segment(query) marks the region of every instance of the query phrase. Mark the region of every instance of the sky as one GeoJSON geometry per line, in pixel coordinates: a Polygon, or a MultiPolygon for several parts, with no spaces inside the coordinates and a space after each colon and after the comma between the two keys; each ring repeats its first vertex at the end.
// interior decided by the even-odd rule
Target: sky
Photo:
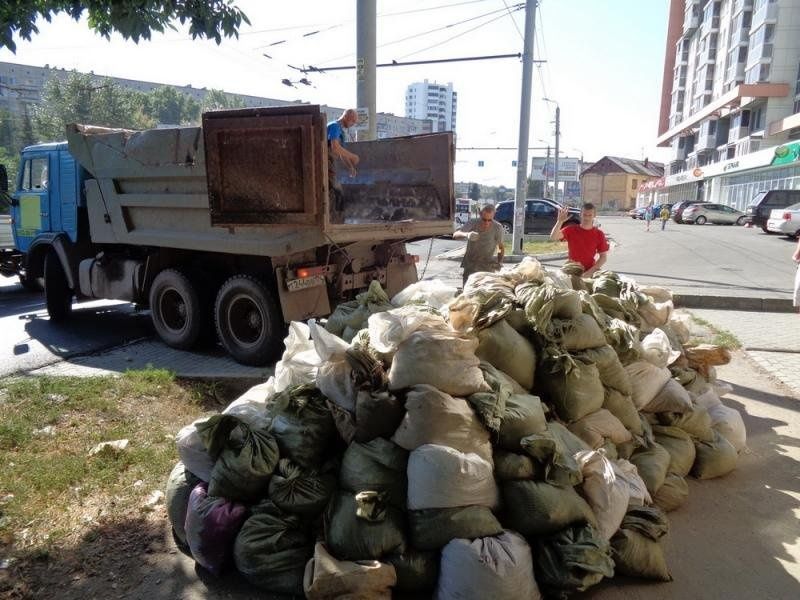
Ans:
{"type": "MultiPolygon", "coordinates": [[[[290,3],[234,0],[252,22],[241,29],[239,39],[224,39],[220,45],[208,40],[193,40],[181,26],[136,44],[115,34],[109,41],[89,30],[85,19],[78,23],[62,15],[37,23],[40,33],[29,42],[17,39],[17,53],[0,49],[0,61],[90,71],[99,74],[164,83],[221,89],[230,92],[348,107],[356,105],[355,71],[341,71],[307,75],[313,86],[286,87],[281,79],[299,80],[303,75],[290,67],[354,65],[356,47],[355,0],[294,0],[290,3]]],[[[655,147],[667,26],[668,0],[541,0],[536,17],[535,59],[547,62],[534,68],[530,147],[554,145],[554,104],[543,101],[544,96],[556,101],[561,109],[561,147],[563,154],[593,161],[605,155],[668,161],[668,150],[655,147]]],[[[437,59],[522,52],[525,19],[520,0],[377,0],[377,62],[437,59]]],[[[404,95],[407,84],[426,79],[443,83],[451,82],[458,93],[457,147],[516,147],[518,142],[522,65],[518,58],[498,60],[377,69],[377,111],[404,115],[404,95]]],[[[514,188],[516,150],[458,150],[454,179],[514,188]]],[[[544,151],[531,150],[530,156],[544,155],[544,151]]]]}

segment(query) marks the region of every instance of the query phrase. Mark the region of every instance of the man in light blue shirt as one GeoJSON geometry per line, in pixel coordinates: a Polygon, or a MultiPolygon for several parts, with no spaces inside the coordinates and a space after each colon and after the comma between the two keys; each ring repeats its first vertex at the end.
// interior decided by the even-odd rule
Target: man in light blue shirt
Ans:
{"type": "Polygon", "coordinates": [[[353,109],[348,109],[342,113],[339,119],[330,122],[327,126],[327,139],[329,147],[329,152],[332,158],[337,158],[343,162],[348,168],[351,177],[355,176],[356,172],[356,167],[359,162],[359,157],[355,154],[349,151],[344,148],[345,142],[344,129],[355,125],[358,119],[357,112],[353,109]]]}

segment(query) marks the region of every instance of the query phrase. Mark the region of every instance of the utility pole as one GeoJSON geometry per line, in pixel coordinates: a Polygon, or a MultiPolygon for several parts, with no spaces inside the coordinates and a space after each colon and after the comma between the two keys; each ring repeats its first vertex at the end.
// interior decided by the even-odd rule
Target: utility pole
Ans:
{"type": "Polygon", "coordinates": [[[515,200],[514,223],[512,241],[512,254],[522,254],[522,246],[524,231],[526,199],[527,193],[527,178],[528,150],[530,131],[533,55],[534,47],[535,15],[539,0],[526,0],[526,12],[524,40],[521,100],[517,168],[517,178],[515,194],[515,200]]]}
{"type": "Polygon", "coordinates": [[[368,126],[366,130],[359,132],[359,140],[376,140],[377,125],[376,102],[376,27],[377,23],[376,0],[357,0],[357,53],[356,68],[357,90],[357,107],[368,111],[368,126]]]}
{"type": "Polygon", "coordinates": [[[556,106],[555,129],[555,155],[554,178],[554,197],[555,201],[559,202],[559,149],[560,127],[560,108],[558,104],[556,106]]]}
{"type": "Polygon", "coordinates": [[[546,198],[549,198],[549,182],[550,160],[550,152],[551,148],[548,144],[546,154],[546,162],[544,172],[545,177],[544,190],[543,196],[546,198]]]}

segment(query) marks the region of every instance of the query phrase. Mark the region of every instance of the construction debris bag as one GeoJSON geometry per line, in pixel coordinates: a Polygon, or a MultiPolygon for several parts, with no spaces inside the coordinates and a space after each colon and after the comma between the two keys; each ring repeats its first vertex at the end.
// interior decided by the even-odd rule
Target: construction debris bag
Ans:
{"type": "Polygon", "coordinates": [[[640,360],[626,366],[625,369],[629,375],[632,387],[632,400],[639,411],[649,404],[658,394],[671,377],[670,371],[665,368],[659,368],[644,360],[640,360]]]}
{"type": "Polygon", "coordinates": [[[573,486],[579,484],[582,480],[581,470],[574,457],[578,452],[591,449],[583,442],[562,425],[556,422],[549,422],[547,432],[527,436],[520,441],[521,448],[540,465],[544,480],[549,483],[562,486],[573,486]]]}
{"type": "Polygon", "coordinates": [[[597,367],[600,379],[604,387],[615,389],[622,394],[628,396],[632,394],[632,387],[629,376],[621,363],[617,354],[610,345],[606,344],[599,347],[588,349],[576,354],[576,356],[588,362],[594,363],[597,367]]]}
{"type": "Polygon", "coordinates": [[[325,537],[326,543],[332,554],[340,560],[378,560],[387,555],[405,550],[404,525],[404,512],[390,505],[380,494],[362,496],[364,492],[355,495],[348,492],[337,492],[329,505],[325,521],[325,537]]]}
{"type": "Polygon", "coordinates": [[[302,594],[305,564],[313,555],[313,538],[308,532],[300,516],[283,512],[270,501],[266,500],[252,507],[252,514],[245,522],[236,538],[233,553],[236,567],[250,583],[270,592],[284,594],[302,594]]]}
{"type": "Polygon", "coordinates": [[[322,361],[314,382],[324,396],[338,406],[350,413],[354,412],[356,397],[356,384],[353,369],[347,358],[347,353],[350,347],[345,341],[314,323],[310,327],[310,333],[315,345],[315,349],[322,361]]]}
{"type": "Polygon", "coordinates": [[[462,296],[478,303],[478,308],[473,321],[473,326],[477,329],[485,328],[502,319],[514,308],[514,290],[515,284],[504,273],[478,272],[469,276],[463,288],[462,296]]]}
{"type": "Polygon", "coordinates": [[[695,405],[691,410],[688,410],[683,413],[659,413],[656,415],[660,424],[676,427],[691,435],[693,439],[701,441],[709,442],[714,439],[710,416],[707,409],[695,405]]]}
{"type": "Polygon", "coordinates": [[[288,513],[309,516],[319,515],[324,509],[337,486],[337,479],[335,473],[335,464],[329,464],[319,470],[310,470],[304,469],[287,459],[281,459],[269,483],[268,494],[269,499],[280,509],[288,513]]]}
{"type": "Polygon", "coordinates": [[[567,422],[573,422],[601,408],[604,400],[604,393],[597,366],[593,363],[589,363],[577,358],[573,360],[560,357],[553,360],[548,359],[543,363],[542,376],[540,380],[543,393],[561,419],[567,422]]]}
{"type": "Polygon", "coordinates": [[[219,576],[229,559],[234,541],[247,516],[247,509],[243,504],[207,495],[207,483],[201,481],[191,492],[187,509],[185,525],[186,541],[196,562],[214,574],[219,576]]]}
{"type": "Polygon", "coordinates": [[[386,354],[393,354],[399,345],[412,333],[419,330],[434,330],[445,331],[449,330],[448,324],[438,311],[428,306],[414,305],[409,305],[371,315],[368,320],[368,326],[370,343],[378,352],[386,354]]]}
{"type": "Polygon", "coordinates": [[[541,333],[545,339],[561,347],[568,352],[576,352],[605,345],[606,341],[605,335],[597,322],[592,316],[582,313],[573,319],[553,319],[541,333]]]}
{"type": "Polygon", "coordinates": [[[483,506],[466,506],[457,508],[441,509],[413,510],[408,512],[408,517],[411,543],[414,548],[420,550],[438,550],[455,538],[472,539],[497,535],[503,531],[502,526],[490,508],[483,506]]]}
{"type": "Polygon", "coordinates": [[[389,373],[389,389],[396,390],[407,388],[420,384],[427,384],[453,396],[464,397],[474,393],[490,390],[479,367],[480,362],[474,353],[477,346],[477,339],[463,337],[455,332],[425,331],[417,331],[410,335],[397,349],[389,373]]]}
{"type": "Polygon", "coordinates": [[[605,330],[606,341],[614,350],[623,366],[627,365],[639,360],[641,347],[640,346],[638,329],[634,326],[620,319],[612,318],[605,330]]]}
{"type": "Polygon", "coordinates": [[[522,454],[517,454],[496,448],[493,454],[494,472],[497,481],[527,480],[536,478],[538,471],[534,462],[531,458],[522,454]]]}
{"type": "Polygon", "coordinates": [[[629,506],[640,506],[652,503],[652,499],[644,481],[640,475],[636,466],[626,459],[620,458],[611,461],[612,466],[616,479],[623,482],[627,485],[629,494],[629,506]]]}
{"type": "Polygon", "coordinates": [[[697,456],[690,474],[699,479],[709,479],[724,476],[735,469],[738,459],[738,454],[734,446],[718,431],[713,430],[713,441],[695,441],[697,456]]]}
{"type": "Polygon", "coordinates": [[[315,381],[321,360],[315,349],[314,341],[310,339],[310,327],[302,322],[292,321],[289,325],[289,332],[284,342],[285,350],[280,361],[276,362],[275,369],[274,392],[279,392],[293,386],[311,383],[315,381]]]}
{"type": "Polygon", "coordinates": [[[429,551],[420,551],[407,549],[404,553],[387,556],[384,560],[396,569],[397,582],[395,587],[398,591],[408,593],[417,593],[428,592],[434,589],[439,578],[440,556],[439,552],[429,551]]]}
{"type": "Polygon", "coordinates": [[[723,405],[715,390],[711,389],[697,397],[695,403],[697,406],[705,408],[708,412],[712,428],[720,433],[736,448],[737,452],[741,452],[746,446],[746,430],[741,414],[735,409],[723,405]]]}
{"type": "Polygon", "coordinates": [[[458,291],[456,287],[448,285],[438,279],[431,280],[421,280],[409,285],[399,292],[391,299],[391,303],[395,306],[399,307],[409,305],[426,305],[439,310],[443,309],[456,295],[458,291]]]}
{"type": "Polygon", "coordinates": [[[217,456],[208,485],[209,495],[250,503],[254,502],[266,495],[270,479],[279,459],[278,445],[275,439],[265,430],[253,430],[237,417],[230,415],[217,414],[198,426],[198,431],[206,446],[210,456],[217,456]]]}
{"type": "Polygon", "coordinates": [[[525,390],[516,391],[515,388],[522,388],[513,379],[486,362],[480,362],[480,368],[484,379],[485,385],[489,387],[489,391],[483,391],[471,394],[466,398],[475,411],[478,418],[495,440],[497,438],[505,412],[506,401],[512,393],[525,393],[525,390]]]}
{"type": "Polygon", "coordinates": [[[505,403],[505,410],[499,432],[499,445],[503,448],[514,451],[520,450],[520,440],[528,435],[542,433],[547,430],[547,424],[543,407],[540,399],[536,396],[526,394],[516,395],[509,396],[505,403]]]}
{"type": "Polygon", "coordinates": [[[204,417],[196,420],[192,423],[183,427],[176,436],[176,444],[179,457],[181,462],[185,465],[188,470],[202,480],[207,482],[210,478],[216,457],[212,458],[207,451],[204,443],[198,432],[197,427],[209,419],[209,417],[204,417]]]}
{"type": "Polygon", "coordinates": [[[680,356],[681,352],[673,350],[669,339],[666,333],[661,329],[656,328],[641,341],[642,354],[642,358],[657,367],[664,368],[673,363],[680,356]]]}
{"type": "Polygon", "coordinates": [[[503,525],[526,536],[541,536],[557,532],[574,523],[595,523],[595,516],[586,501],[571,486],[561,487],[542,482],[517,480],[503,482],[501,487],[505,510],[503,518],[503,525]]]}
{"type": "Polygon", "coordinates": [[[622,284],[617,277],[603,276],[592,279],[592,294],[603,294],[610,297],[619,298],[622,288],[622,284]]]}
{"type": "Polygon", "coordinates": [[[501,369],[519,383],[524,389],[529,390],[533,388],[536,359],[536,354],[533,346],[528,340],[514,330],[504,319],[489,327],[485,328],[478,332],[479,344],[475,352],[478,358],[489,363],[495,367],[501,369]]]}
{"type": "Polygon", "coordinates": [[[528,339],[531,337],[534,330],[525,313],[524,309],[517,307],[510,311],[506,316],[504,320],[507,323],[516,331],[528,339]]]}
{"type": "Polygon", "coordinates": [[[468,598],[483,598],[495,600],[514,600],[521,598],[536,600],[541,598],[534,576],[531,549],[523,538],[515,533],[506,531],[499,536],[480,538],[474,540],[456,539],[447,544],[442,551],[441,570],[435,596],[438,600],[454,600],[468,598]]]}
{"type": "Polygon", "coordinates": [[[408,509],[415,510],[437,508],[451,508],[470,505],[486,506],[492,508],[498,505],[498,493],[491,462],[473,453],[463,453],[446,446],[429,444],[418,447],[410,453],[407,467],[408,483],[408,509]]]}
{"type": "Polygon", "coordinates": [[[578,452],[576,459],[582,470],[583,478],[581,490],[595,517],[598,531],[606,540],[610,539],[619,527],[628,509],[630,498],[630,488],[627,482],[621,478],[617,478],[614,467],[602,451],[578,452]]]}
{"type": "Polygon", "coordinates": [[[683,477],[688,475],[695,461],[696,453],[694,442],[689,434],[677,427],[661,426],[653,426],[653,432],[657,443],[668,451],[671,457],[668,472],[683,477]]]}
{"type": "Polygon", "coordinates": [[[651,496],[656,494],[658,490],[663,484],[669,468],[671,460],[671,456],[669,452],[658,443],[652,443],[650,446],[636,450],[630,459],[630,462],[635,465],[651,496]]]}
{"type": "Polygon", "coordinates": [[[570,526],[553,535],[536,539],[533,546],[534,570],[540,587],[547,597],[562,597],[575,592],[584,591],[600,582],[605,577],[614,577],[614,564],[610,556],[610,545],[592,525],[587,524],[570,526]]]}
{"type": "Polygon", "coordinates": [[[328,457],[330,444],[336,439],[336,428],[330,411],[321,392],[311,385],[304,385],[287,389],[274,397],[272,405],[273,417],[269,431],[277,441],[282,457],[286,457],[304,468],[314,468],[320,466],[328,457]]]}
{"type": "Polygon", "coordinates": [[[617,573],[628,576],[650,579],[667,582],[672,580],[666,562],[660,540],[668,532],[668,521],[662,510],[655,507],[639,507],[630,510],[623,520],[621,528],[611,539],[612,555],[617,573]]]}
{"type": "Polygon", "coordinates": [[[609,411],[613,415],[622,423],[624,427],[634,435],[639,436],[643,434],[641,420],[635,406],[632,401],[630,396],[621,394],[618,390],[605,387],[604,390],[604,399],[602,408],[609,411]]]}
{"type": "Polygon", "coordinates": [[[569,430],[593,449],[601,448],[607,438],[615,445],[627,442],[632,439],[632,435],[616,417],[609,411],[602,408],[568,425],[569,430]]]}
{"type": "Polygon", "coordinates": [[[654,503],[665,512],[669,512],[678,508],[686,502],[689,494],[688,482],[682,477],[673,473],[667,475],[664,483],[653,498],[654,503]]]}
{"type": "Polygon", "coordinates": [[[165,500],[168,517],[170,521],[176,542],[188,549],[186,537],[185,523],[189,500],[192,491],[201,480],[186,469],[182,462],[178,462],[170,473],[166,487],[165,500]]]}
{"type": "MultiPolygon", "coordinates": [[[[638,339],[638,329],[641,324],[641,318],[638,313],[635,303],[618,298],[611,297],[604,294],[597,293],[593,293],[592,297],[600,307],[610,318],[618,320],[631,325],[637,329],[637,341],[638,339]]],[[[609,342],[612,346],[615,344],[609,342]]]]}
{"type": "Polygon", "coordinates": [[[358,442],[367,442],[373,439],[382,437],[387,438],[391,437],[400,424],[405,414],[405,408],[402,399],[393,393],[388,391],[359,390],[356,396],[355,419],[353,439],[358,442]]]}
{"type": "Polygon", "coordinates": [[[655,413],[669,412],[672,413],[683,413],[692,409],[692,402],[689,394],[681,384],[676,379],[669,379],[662,388],[650,402],[640,409],[644,412],[655,413]]]}
{"type": "Polygon", "coordinates": [[[303,587],[305,598],[312,600],[362,599],[391,600],[392,596],[391,588],[398,582],[395,568],[391,565],[372,560],[355,562],[336,560],[328,551],[323,543],[317,542],[314,548],[313,558],[305,565],[303,587]]]}
{"type": "Polygon", "coordinates": [[[473,409],[467,401],[462,398],[455,398],[429,385],[415,385],[406,394],[406,414],[392,438],[397,445],[410,451],[427,444],[434,444],[453,448],[461,452],[477,454],[490,461],[492,450],[488,432],[477,418],[473,409]]]}
{"type": "Polygon", "coordinates": [[[579,293],[569,289],[563,289],[550,285],[521,284],[515,290],[517,302],[523,306],[527,318],[537,331],[543,332],[553,318],[572,320],[581,315],[582,307],[579,293]]]}
{"type": "Polygon", "coordinates": [[[394,308],[385,292],[377,280],[373,280],[370,284],[368,290],[357,295],[356,300],[340,304],[329,317],[325,326],[329,332],[340,337],[349,343],[358,331],[366,327],[369,316],[373,314],[390,310],[394,308]]]}
{"type": "Polygon", "coordinates": [[[406,509],[407,483],[406,473],[408,458],[408,452],[391,441],[381,438],[376,438],[366,443],[351,443],[344,454],[339,477],[342,489],[355,493],[366,491],[374,491],[385,493],[387,501],[399,508],[406,509]]]}
{"type": "Polygon", "coordinates": [[[267,403],[269,399],[275,392],[275,379],[274,377],[265,382],[252,387],[228,405],[222,412],[222,414],[235,416],[240,419],[253,429],[267,429],[270,421],[267,410],[267,403]]]}
{"type": "Polygon", "coordinates": [[[672,301],[658,302],[654,302],[649,300],[638,305],[638,313],[642,320],[643,330],[645,324],[652,328],[662,327],[668,322],[673,310],[673,305],[672,301]]]}

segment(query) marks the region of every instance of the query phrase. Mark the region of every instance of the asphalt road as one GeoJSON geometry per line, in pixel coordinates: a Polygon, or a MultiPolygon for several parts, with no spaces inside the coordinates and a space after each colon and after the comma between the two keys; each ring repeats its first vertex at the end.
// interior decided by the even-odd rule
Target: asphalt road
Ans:
{"type": "MultiPolygon", "coordinates": [[[[790,298],[795,267],[791,255],[794,242],[782,237],[763,234],[760,230],[739,227],[678,225],[670,220],[665,231],[645,232],[644,222],[622,217],[602,216],[598,222],[613,241],[608,268],[630,275],[640,282],[665,285],[678,292],[708,295],[790,298]]],[[[68,358],[95,353],[140,339],[154,337],[148,314],[135,311],[131,304],[109,301],[95,301],[76,305],[73,320],[61,325],[50,324],[44,309],[43,295],[25,291],[14,279],[0,277],[0,376],[29,371],[68,358]]],[[[435,239],[410,244],[410,251],[420,256],[419,271],[424,279],[440,278],[454,285],[461,284],[461,270],[458,261],[435,259],[443,252],[463,246],[463,242],[435,239]]],[[[202,357],[178,351],[168,351],[164,346],[164,357],[146,355],[161,366],[181,370],[174,356],[186,354],[188,360],[202,357]]],[[[548,260],[545,265],[558,266],[562,260],[548,260]]],[[[230,370],[234,375],[239,367],[231,361],[230,370]]]]}

